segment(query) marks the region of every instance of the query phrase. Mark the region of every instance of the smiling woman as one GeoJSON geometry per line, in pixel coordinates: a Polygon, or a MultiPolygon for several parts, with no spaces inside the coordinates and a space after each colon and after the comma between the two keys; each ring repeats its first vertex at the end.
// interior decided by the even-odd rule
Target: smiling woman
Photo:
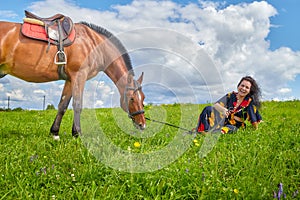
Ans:
{"type": "Polygon", "coordinates": [[[199,117],[198,124],[196,130],[200,133],[210,131],[221,131],[222,134],[231,133],[235,131],[241,127],[246,127],[245,120],[251,121],[252,126],[256,129],[258,128],[258,124],[262,119],[262,118],[258,110],[260,107],[260,99],[261,92],[259,86],[253,78],[249,76],[244,76],[240,81],[237,86],[237,92],[233,91],[233,92],[227,94],[216,102],[213,106],[209,106],[205,107],[199,117]]]}

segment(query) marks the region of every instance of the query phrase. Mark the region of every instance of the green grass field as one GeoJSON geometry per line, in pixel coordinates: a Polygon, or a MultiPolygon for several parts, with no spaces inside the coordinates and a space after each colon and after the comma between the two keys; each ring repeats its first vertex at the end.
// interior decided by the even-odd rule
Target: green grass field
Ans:
{"type": "MultiPolygon", "coordinates": [[[[278,184],[282,183],[286,199],[300,199],[300,194],[296,195],[300,185],[300,101],[291,101],[287,102],[264,102],[261,113],[264,121],[256,132],[249,127],[234,134],[226,135],[186,135],[182,130],[149,121],[147,130],[143,132],[135,130],[124,112],[117,108],[109,109],[85,110],[82,116],[83,136],[74,140],[71,135],[72,119],[72,110],[68,110],[62,122],[59,141],[54,141],[49,134],[49,130],[56,114],[56,110],[38,111],[22,111],[0,112],[0,146],[1,150],[0,159],[0,199],[210,199],[273,199],[278,190],[278,184]]],[[[175,105],[146,106],[146,116],[171,123],[186,128],[191,129],[196,126],[198,116],[204,105],[175,105]]]]}

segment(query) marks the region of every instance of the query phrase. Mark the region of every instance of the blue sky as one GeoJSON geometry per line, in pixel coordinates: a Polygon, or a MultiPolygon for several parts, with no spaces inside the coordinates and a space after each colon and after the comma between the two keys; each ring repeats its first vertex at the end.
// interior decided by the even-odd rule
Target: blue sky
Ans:
{"type": "MultiPolygon", "coordinates": [[[[146,71],[145,89],[149,97],[145,101],[161,103],[173,103],[177,101],[190,102],[202,102],[213,101],[225,91],[234,90],[240,77],[246,75],[253,75],[262,86],[264,100],[277,99],[282,100],[300,98],[300,44],[299,40],[300,28],[296,20],[300,19],[300,14],[296,9],[300,8],[300,0],[270,0],[256,3],[248,0],[208,1],[181,0],[163,1],[140,0],[132,1],[128,0],[94,1],[72,0],[49,0],[45,1],[11,0],[7,3],[2,4],[0,10],[0,20],[22,22],[23,15],[25,9],[32,11],[39,15],[48,16],[61,12],[72,17],[74,21],[88,21],[103,26],[121,37],[121,39],[128,48],[137,72],[146,71]],[[188,43],[182,43],[184,39],[188,38],[197,45],[189,49],[201,49],[196,51],[204,51],[211,59],[215,69],[223,86],[223,91],[215,85],[209,85],[210,80],[206,77],[205,69],[197,66],[199,62],[208,62],[208,58],[204,56],[199,60],[192,56],[193,52],[181,52],[181,57],[190,58],[192,66],[187,66],[191,71],[180,71],[179,63],[186,65],[186,59],[182,59],[165,52],[178,50],[171,49],[172,44],[164,40],[158,42],[156,51],[141,51],[135,50],[144,45],[141,41],[130,41],[125,33],[128,29],[135,30],[150,27],[173,30],[173,34],[183,38],[178,45],[195,45],[188,43]],[[151,65],[151,69],[162,70],[160,74],[169,73],[169,69],[174,70],[174,76],[178,74],[191,90],[192,94],[182,92],[180,85],[169,77],[157,79],[156,73],[150,70],[151,65]],[[202,75],[203,81],[193,76],[195,68],[202,75]],[[159,88],[165,88],[166,91],[155,92],[154,88],[156,83],[160,84],[159,88]],[[53,3],[67,5],[69,9],[53,6],[53,3]],[[253,23],[248,27],[244,27],[242,23],[253,23]],[[241,22],[235,19],[234,15],[241,17],[241,22]],[[144,56],[156,58],[148,61],[144,56]],[[172,17],[176,20],[171,23],[172,17]],[[206,85],[200,85],[205,81],[206,85]]],[[[32,83],[26,83],[20,82],[13,85],[16,79],[7,76],[0,81],[0,107],[6,107],[5,99],[9,96],[19,102],[10,106],[40,109],[35,103],[26,103],[30,98],[32,102],[40,100],[42,95],[47,95],[47,103],[57,105],[63,82],[36,85],[32,83]],[[30,89],[40,96],[27,98],[26,94],[30,89]]],[[[91,81],[87,86],[94,85],[97,89],[101,88],[113,94],[116,92],[112,84],[102,75],[96,79],[91,81]]],[[[106,97],[100,95],[94,104],[101,107],[110,106],[111,99],[103,99],[106,97]]],[[[141,31],[140,35],[146,33],[141,31]]]]}
{"type": "MultiPolygon", "coordinates": [[[[296,9],[300,8],[300,2],[297,0],[266,0],[277,9],[278,15],[271,18],[271,23],[280,26],[272,29],[268,37],[271,41],[271,48],[273,50],[282,46],[287,46],[294,50],[300,50],[300,41],[299,43],[300,28],[297,24],[296,20],[300,18],[299,11],[296,9]]],[[[112,5],[120,4],[122,5],[127,4],[131,2],[131,0],[114,0],[106,1],[100,0],[96,1],[74,0],[72,2],[79,6],[85,7],[98,10],[108,10],[112,9],[112,5]]],[[[36,1],[28,0],[10,0],[9,3],[1,4],[1,10],[11,11],[19,16],[17,16],[12,18],[12,21],[20,21],[23,17],[23,12],[31,3],[36,1]]],[[[248,0],[229,0],[225,1],[213,1],[216,2],[226,2],[225,5],[236,4],[243,2],[249,3],[254,1],[248,0]]],[[[173,2],[177,2],[182,4],[186,4],[188,2],[195,2],[188,0],[173,0],[173,2]]],[[[2,18],[5,16],[1,16],[2,18]]]]}

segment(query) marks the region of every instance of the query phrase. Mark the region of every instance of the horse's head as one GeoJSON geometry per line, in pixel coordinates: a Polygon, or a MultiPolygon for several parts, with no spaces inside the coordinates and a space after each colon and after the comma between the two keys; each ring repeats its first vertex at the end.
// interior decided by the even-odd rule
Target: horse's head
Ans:
{"type": "Polygon", "coordinates": [[[121,105],[124,111],[128,113],[129,118],[131,118],[136,128],[143,130],[146,126],[146,122],[144,114],[144,107],[143,102],[145,97],[143,92],[142,91],[142,86],[141,86],[143,78],[143,72],[137,81],[133,79],[133,75],[129,74],[127,80],[127,84],[125,88],[123,98],[121,96],[121,105]]]}

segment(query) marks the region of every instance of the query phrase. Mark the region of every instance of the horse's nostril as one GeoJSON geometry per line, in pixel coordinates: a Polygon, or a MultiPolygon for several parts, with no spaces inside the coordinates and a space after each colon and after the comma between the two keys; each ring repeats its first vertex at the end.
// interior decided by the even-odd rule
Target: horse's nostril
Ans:
{"type": "Polygon", "coordinates": [[[143,130],[145,129],[145,124],[141,123],[140,122],[139,127],[142,131],[143,130]]]}

